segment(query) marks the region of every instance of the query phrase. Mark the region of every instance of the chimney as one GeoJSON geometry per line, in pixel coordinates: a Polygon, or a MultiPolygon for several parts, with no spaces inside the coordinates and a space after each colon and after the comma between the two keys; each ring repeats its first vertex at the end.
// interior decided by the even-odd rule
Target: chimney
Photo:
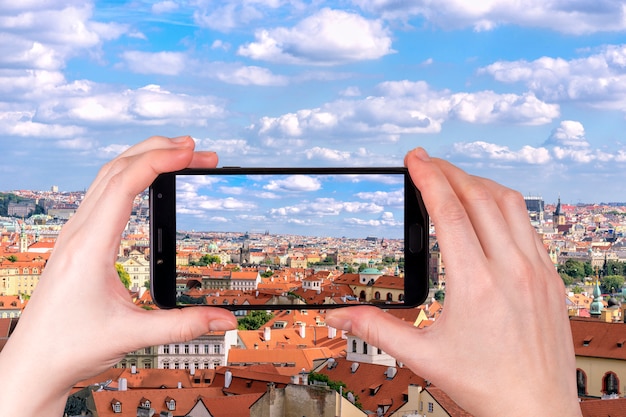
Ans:
{"type": "Polygon", "coordinates": [[[265,327],[264,330],[264,338],[266,342],[271,340],[271,328],[269,327],[265,327]]]}
{"type": "Polygon", "coordinates": [[[118,391],[127,391],[128,387],[126,378],[120,378],[118,381],[118,391]]]}
{"type": "Polygon", "coordinates": [[[228,369],[225,373],[224,389],[225,388],[229,388],[232,382],[232,372],[229,370],[228,369]]]}
{"type": "Polygon", "coordinates": [[[136,365],[132,365],[131,368],[131,374],[137,374],[137,369],[136,365]]]}
{"type": "Polygon", "coordinates": [[[328,331],[328,339],[333,339],[336,337],[337,329],[329,326],[327,327],[328,331]]]}
{"type": "Polygon", "coordinates": [[[178,382],[177,385],[177,389],[182,389],[182,382],[178,382]]]}
{"type": "Polygon", "coordinates": [[[299,331],[301,338],[305,338],[306,336],[306,325],[305,323],[301,323],[300,325],[300,329],[299,331]]]}

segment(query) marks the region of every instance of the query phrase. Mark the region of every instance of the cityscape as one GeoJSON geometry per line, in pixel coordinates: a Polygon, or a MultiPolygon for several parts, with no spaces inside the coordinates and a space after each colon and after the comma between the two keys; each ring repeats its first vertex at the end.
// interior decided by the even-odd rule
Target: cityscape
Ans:
{"type": "MultiPolygon", "coordinates": [[[[244,231],[178,230],[176,247],[177,295],[180,303],[231,307],[240,322],[237,330],[208,333],[190,342],[149,347],[130,353],[107,372],[76,386],[66,408],[67,415],[118,416],[244,416],[291,415],[416,417],[421,416],[468,416],[443,392],[380,349],[325,324],[325,309],[318,304],[355,304],[367,302],[384,306],[403,302],[403,239],[385,237],[373,231],[361,239],[274,232],[270,229],[244,231]],[[275,304],[297,304],[297,308],[276,310],[275,304]],[[280,406],[270,398],[281,398],[280,406]]],[[[622,307],[626,254],[626,204],[614,203],[568,205],[531,196],[526,197],[529,220],[542,238],[547,252],[567,285],[563,300],[569,311],[577,363],[577,383],[584,415],[596,416],[602,410],[621,410],[626,404],[626,354],[620,349],[626,339],[626,304],[622,307]]],[[[62,226],[77,211],[85,192],[60,192],[54,186],[48,191],[16,190],[0,193],[0,348],[4,346],[37,285],[62,226]]],[[[137,308],[156,309],[150,294],[149,204],[147,191],[135,197],[132,214],[121,240],[117,261],[121,278],[137,308]]],[[[389,313],[422,329],[434,323],[445,308],[445,267],[438,247],[435,229],[430,225],[429,298],[419,308],[387,309],[389,313]]]]}

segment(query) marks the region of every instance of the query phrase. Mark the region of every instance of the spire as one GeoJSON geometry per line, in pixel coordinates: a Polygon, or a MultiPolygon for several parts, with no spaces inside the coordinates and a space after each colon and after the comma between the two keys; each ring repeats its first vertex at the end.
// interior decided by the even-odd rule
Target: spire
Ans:
{"type": "Polygon", "coordinates": [[[602,297],[599,283],[598,279],[595,286],[593,290],[594,301],[590,304],[590,315],[593,317],[599,317],[603,308],[603,297],[602,297]]]}

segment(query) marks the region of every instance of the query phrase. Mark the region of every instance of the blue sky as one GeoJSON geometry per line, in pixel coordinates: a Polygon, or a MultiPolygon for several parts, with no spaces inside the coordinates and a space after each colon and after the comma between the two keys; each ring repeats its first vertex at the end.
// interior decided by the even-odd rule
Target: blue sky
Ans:
{"type": "Polygon", "coordinates": [[[177,177],[177,229],[216,232],[239,232],[283,234],[310,236],[320,236],[360,238],[370,237],[403,239],[404,175],[359,175],[347,174],[322,175],[284,174],[280,175],[251,175],[199,176],[177,177]]]}
{"type": "Polygon", "coordinates": [[[401,165],[406,151],[423,145],[432,155],[446,158],[473,173],[495,179],[528,195],[540,195],[550,204],[560,195],[564,203],[626,201],[626,0],[577,1],[499,0],[468,2],[463,0],[419,1],[379,0],[305,1],[291,0],[181,1],[127,1],[27,0],[0,4],[0,189],[47,189],[53,184],[66,191],[86,189],[102,164],[133,143],[152,135],[192,135],[200,148],[218,151],[221,165],[260,166],[360,166],[401,165]]]}

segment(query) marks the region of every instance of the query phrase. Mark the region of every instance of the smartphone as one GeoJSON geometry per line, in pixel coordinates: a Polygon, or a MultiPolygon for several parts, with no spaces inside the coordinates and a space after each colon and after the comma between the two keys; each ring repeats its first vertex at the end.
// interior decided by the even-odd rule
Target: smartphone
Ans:
{"type": "Polygon", "coordinates": [[[164,309],[194,305],[217,306],[233,310],[323,309],[362,304],[370,304],[388,308],[414,307],[423,303],[428,294],[428,216],[420,195],[405,167],[297,168],[255,168],[226,167],[210,169],[189,169],[159,175],[150,187],[150,235],[151,293],[155,304],[164,309]]]}

